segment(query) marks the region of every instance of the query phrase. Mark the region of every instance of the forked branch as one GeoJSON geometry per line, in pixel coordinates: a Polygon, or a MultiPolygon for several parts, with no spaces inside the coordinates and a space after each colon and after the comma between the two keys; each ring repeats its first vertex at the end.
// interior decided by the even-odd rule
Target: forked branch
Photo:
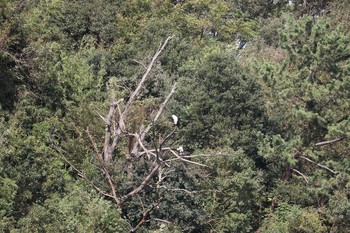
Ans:
{"type": "MultiPolygon", "coordinates": [[[[131,94],[126,104],[125,105],[124,109],[121,114],[119,120],[119,125],[126,120],[125,119],[131,105],[139,94],[152,69],[155,62],[159,56],[165,48],[168,43],[173,37],[174,36],[171,36],[166,39],[162,45],[157,51],[153,57],[146,70],[146,71],[142,77],[135,90],[131,94]]],[[[119,126],[116,131],[114,135],[114,138],[112,146],[112,150],[114,151],[116,145],[119,141],[122,133],[122,130],[119,126]]]]}
{"type": "Polygon", "coordinates": [[[146,136],[154,125],[158,120],[165,108],[170,99],[175,92],[176,87],[176,83],[174,83],[170,92],[163,102],[161,103],[156,115],[150,124],[143,130],[139,130],[141,131],[139,135],[138,140],[134,145],[132,151],[132,153],[137,154],[139,147],[140,144],[139,143],[140,141],[143,142],[146,136]]]}

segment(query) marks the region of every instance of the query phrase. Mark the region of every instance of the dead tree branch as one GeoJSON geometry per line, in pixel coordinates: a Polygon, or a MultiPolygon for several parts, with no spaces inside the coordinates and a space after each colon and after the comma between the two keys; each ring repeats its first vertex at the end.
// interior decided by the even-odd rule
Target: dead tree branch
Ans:
{"type": "Polygon", "coordinates": [[[163,222],[169,225],[170,223],[171,225],[171,222],[167,220],[157,218],[153,218],[153,220],[161,222],[163,222]]]}
{"type": "Polygon", "coordinates": [[[113,181],[110,175],[108,170],[105,166],[102,156],[102,155],[99,150],[95,141],[90,133],[89,129],[88,127],[86,131],[90,140],[90,142],[93,146],[95,152],[98,158],[99,163],[104,174],[106,180],[107,180],[112,192],[112,196],[117,205],[118,204],[121,202],[117,196],[116,189],[113,181]]]}
{"type": "Polygon", "coordinates": [[[146,220],[148,217],[151,211],[155,209],[155,208],[159,206],[161,200],[160,199],[156,202],[158,203],[153,204],[152,206],[142,213],[142,218],[137,225],[138,226],[136,226],[129,232],[132,233],[133,233],[137,231],[146,221],[146,220]]]}
{"type": "Polygon", "coordinates": [[[302,176],[307,184],[309,183],[308,179],[307,178],[304,174],[299,171],[295,169],[293,169],[291,170],[302,176]]]}
{"type": "Polygon", "coordinates": [[[155,62],[159,56],[165,48],[168,43],[173,37],[174,36],[171,36],[166,39],[162,45],[157,51],[153,57],[147,68],[147,69],[142,78],[138,84],[135,90],[131,94],[128,100],[123,109],[122,113],[119,118],[119,126],[115,132],[114,133],[113,138],[114,136],[113,142],[110,148],[111,148],[112,153],[115,149],[115,148],[119,141],[124,128],[120,126],[124,126],[125,117],[129,111],[129,109],[133,102],[140,92],[152,69],[155,62]]]}
{"type": "Polygon", "coordinates": [[[158,162],[151,171],[144,179],[139,186],[124,196],[121,201],[119,205],[120,207],[130,198],[143,190],[145,186],[149,183],[156,173],[161,166],[161,162],[158,162]]]}
{"type": "Polygon", "coordinates": [[[304,156],[298,156],[301,158],[307,161],[320,167],[327,170],[332,173],[335,174],[337,174],[337,172],[333,170],[326,166],[316,162],[304,156]]]}
{"type": "Polygon", "coordinates": [[[62,158],[73,170],[77,172],[78,176],[79,176],[89,183],[91,186],[103,196],[113,199],[115,201],[116,201],[115,196],[101,190],[103,189],[100,188],[96,185],[80,170],[69,161],[69,159],[67,159],[62,151],[64,151],[58,147],[51,141],[51,147],[59,153],[59,154],[62,158]]]}
{"type": "MultiPolygon", "coordinates": [[[[86,127],[86,133],[80,136],[87,136],[91,149],[96,157],[97,167],[100,169],[104,179],[104,184],[98,186],[88,177],[68,160],[63,153],[60,153],[64,161],[68,164],[84,179],[95,189],[102,195],[113,200],[118,207],[122,208],[127,201],[144,191],[146,187],[156,185],[155,192],[160,188],[164,188],[169,191],[179,191],[191,194],[196,193],[185,189],[177,188],[169,188],[164,185],[166,176],[171,172],[176,171],[166,162],[179,161],[205,167],[206,165],[189,160],[200,155],[194,155],[180,156],[175,149],[169,146],[173,144],[169,141],[176,131],[176,126],[171,130],[156,136],[156,131],[155,127],[176,89],[176,81],[172,86],[169,92],[160,103],[152,121],[146,123],[142,120],[138,124],[138,128],[133,133],[128,126],[133,124],[132,112],[137,98],[149,77],[156,61],[165,48],[168,42],[174,37],[170,36],[159,47],[146,68],[145,72],[134,90],[130,92],[129,98],[125,101],[122,99],[117,100],[113,97],[106,114],[101,114],[101,111],[95,111],[104,124],[104,131],[98,143],[96,136],[86,127]],[[154,158],[152,165],[146,172],[140,169],[141,177],[137,175],[140,180],[135,186],[123,189],[124,185],[118,182],[134,182],[135,167],[140,165],[134,160],[139,159],[145,154],[148,155],[149,159],[154,158]],[[127,146],[126,160],[122,160],[121,169],[117,170],[117,165],[121,160],[113,159],[116,150],[121,151],[126,144],[127,146]],[[125,179],[118,179],[119,175],[114,173],[127,170],[125,179]],[[145,139],[149,134],[151,141],[145,139]],[[129,142],[124,141],[127,137],[129,142]],[[103,191],[107,187],[108,191],[103,191]],[[158,174],[158,182],[156,179],[158,174]]],[[[150,212],[160,204],[160,200],[147,209],[143,208],[139,209],[142,214],[141,220],[138,223],[130,232],[136,232],[148,220],[150,212]]],[[[147,165],[152,161],[147,161],[147,165]]]]}
{"type": "Polygon", "coordinates": [[[160,186],[158,187],[166,190],[169,191],[177,191],[187,193],[187,194],[192,195],[198,192],[196,191],[190,191],[186,189],[178,188],[168,188],[165,186],[160,186]]]}
{"type": "Polygon", "coordinates": [[[136,142],[132,150],[132,153],[137,154],[137,153],[139,149],[139,141],[144,141],[145,137],[149,132],[154,125],[158,120],[165,108],[170,99],[175,92],[176,87],[176,83],[174,83],[170,92],[163,102],[161,103],[156,115],[150,124],[143,130],[139,130],[141,131],[139,135],[138,142],[136,142]]]}
{"type": "Polygon", "coordinates": [[[181,160],[185,162],[193,164],[204,167],[208,167],[209,166],[199,163],[189,160],[186,159],[180,156],[173,150],[168,150],[174,155],[175,155],[176,158],[166,160],[166,162],[177,160],[181,160]]]}
{"type": "Polygon", "coordinates": [[[346,138],[347,137],[341,137],[331,140],[320,142],[316,143],[315,146],[322,146],[332,144],[340,141],[346,138]]]}

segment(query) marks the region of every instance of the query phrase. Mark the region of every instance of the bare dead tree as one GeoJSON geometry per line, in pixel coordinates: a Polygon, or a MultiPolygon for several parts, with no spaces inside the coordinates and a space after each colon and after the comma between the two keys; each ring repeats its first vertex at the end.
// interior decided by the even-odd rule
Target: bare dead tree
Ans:
{"type": "MultiPolygon", "coordinates": [[[[148,187],[153,187],[151,183],[155,184],[154,190],[159,190],[180,191],[190,194],[195,192],[183,189],[175,189],[161,185],[167,175],[176,169],[171,168],[171,163],[178,161],[185,163],[201,166],[206,166],[191,160],[192,156],[180,154],[175,148],[170,147],[167,143],[173,136],[177,129],[176,124],[169,133],[157,138],[153,138],[152,142],[146,141],[146,137],[152,133],[167,105],[176,90],[176,82],[172,85],[171,89],[161,102],[158,107],[150,122],[137,122],[139,123],[135,130],[129,129],[127,122],[130,121],[130,112],[134,103],[148,79],[156,61],[173,37],[173,36],[167,38],[159,47],[147,66],[143,65],[145,69],[145,72],[133,91],[131,91],[127,101],[113,97],[109,106],[108,112],[104,114],[97,110],[96,113],[102,120],[105,128],[103,138],[98,139],[94,138],[93,134],[88,127],[85,132],[96,160],[98,169],[100,168],[104,183],[96,183],[66,157],[64,151],[56,146],[54,146],[63,158],[65,162],[71,166],[78,174],[82,178],[86,180],[92,187],[105,197],[113,201],[118,208],[122,208],[125,202],[141,193],[148,187]],[[127,178],[132,181],[135,160],[145,159],[151,166],[145,173],[141,179],[133,187],[129,187],[127,191],[121,189],[113,178],[114,166],[121,161],[117,159],[116,152],[126,145],[128,147],[126,151],[122,166],[125,166],[128,174],[127,178]],[[133,143],[125,143],[125,140],[133,141],[133,143]]],[[[160,196],[156,203],[147,208],[142,208],[142,218],[130,232],[134,232],[142,226],[147,220],[151,211],[158,207],[162,199],[160,196]]]]}

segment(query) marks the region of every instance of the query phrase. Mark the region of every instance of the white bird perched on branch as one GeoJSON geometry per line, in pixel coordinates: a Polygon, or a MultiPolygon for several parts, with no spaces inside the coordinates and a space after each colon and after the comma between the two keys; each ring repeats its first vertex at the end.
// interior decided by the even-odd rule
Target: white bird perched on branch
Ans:
{"type": "Polygon", "coordinates": [[[176,115],[172,115],[173,122],[175,126],[177,125],[178,121],[178,117],[176,115]]]}
{"type": "Polygon", "coordinates": [[[179,146],[176,150],[180,153],[181,156],[184,152],[184,150],[183,146],[179,146]]]}

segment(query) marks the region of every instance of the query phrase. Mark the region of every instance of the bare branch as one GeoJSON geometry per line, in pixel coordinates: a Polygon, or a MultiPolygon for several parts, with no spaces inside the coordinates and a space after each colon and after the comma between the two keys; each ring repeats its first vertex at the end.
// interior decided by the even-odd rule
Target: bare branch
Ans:
{"type": "Polygon", "coordinates": [[[211,155],[199,154],[198,155],[194,155],[182,156],[182,158],[188,158],[203,157],[211,157],[211,155]]]}
{"type": "Polygon", "coordinates": [[[209,166],[199,163],[195,162],[185,159],[177,154],[174,150],[170,150],[170,152],[176,156],[176,158],[166,160],[166,162],[172,161],[174,160],[178,160],[178,159],[188,163],[190,163],[200,166],[204,167],[208,167],[209,166]]]}
{"type": "Polygon", "coordinates": [[[121,203],[120,202],[119,198],[117,196],[115,187],[111,177],[106,167],[105,166],[102,156],[102,154],[100,153],[96,144],[92,137],[92,136],[89,131],[89,129],[88,127],[86,131],[87,133],[91,143],[92,144],[96,154],[97,154],[99,163],[100,163],[101,168],[102,168],[109,185],[112,191],[112,197],[116,203],[117,204],[121,203]]]}
{"type": "Polygon", "coordinates": [[[166,223],[167,224],[171,224],[171,222],[166,220],[157,218],[153,218],[153,220],[166,223]]]}
{"type": "Polygon", "coordinates": [[[139,222],[136,227],[133,228],[130,232],[130,233],[134,233],[135,232],[145,223],[148,216],[150,212],[154,209],[159,206],[160,202],[160,198],[158,201],[145,211],[144,211],[142,215],[142,219],[139,222]]]}
{"type": "Polygon", "coordinates": [[[143,66],[143,68],[147,70],[147,68],[142,62],[138,61],[135,59],[131,59],[132,61],[142,66],[143,66]]]}
{"type": "MultiPolygon", "coordinates": [[[[162,102],[156,115],[153,120],[146,128],[147,129],[141,130],[141,132],[139,138],[140,141],[144,141],[144,139],[147,134],[158,120],[160,116],[164,110],[165,107],[169,101],[171,97],[175,92],[176,87],[176,83],[174,83],[170,92],[163,102],[162,102]]],[[[136,154],[137,154],[139,143],[138,141],[136,144],[135,142],[132,152],[136,154]]]]}
{"type": "Polygon", "coordinates": [[[340,141],[346,138],[347,137],[341,137],[331,140],[320,142],[316,143],[315,146],[322,146],[335,143],[340,141]]]}
{"type": "Polygon", "coordinates": [[[119,126],[115,132],[114,133],[114,138],[111,146],[110,149],[113,153],[120,139],[122,132],[125,131],[124,122],[126,116],[132,103],[139,94],[152,69],[155,62],[168,43],[173,37],[174,36],[171,36],[166,39],[160,48],[156,52],[148,66],[146,71],[142,77],[136,88],[130,95],[130,97],[125,105],[123,112],[120,114],[119,121],[119,126]]]}
{"type": "Polygon", "coordinates": [[[161,165],[161,164],[159,161],[154,168],[152,170],[144,179],[138,187],[133,190],[123,197],[119,205],[120,206],[124,204],[129,198],[142,191],[144,188],[151,180],[154,176],[156,172],[157,172],[161,165]]]}
{"type": "Polygon", "coordinates": [[[108,170],[105,168],[104,167],[105,176],[107,180],[112,191],[113,198],[116,204],[118,205],[120,204],[120,200],[117,196],[116,191],[113,180],[112,179],[109,174],[108,170]]]}
{"type": "MultiPolygon", "coordinates": [[[[156,122],[157,122],[165,107],[169,101],[171,97],[175,92],[176,87],[177,83],[175,82],[172,87],[171,91],[170,92],[166,98],[160,106],[158,111],[154,119],[153,118],[153,123],[148,126],[150,126],[156,122]]],[[[147,132],[147,128],[145,131],[147,134],[149,130],[147,132]]]]}
{"type": "Polygon", "coordinates": [[[337,172],[333,170],[326,166],[316,162],[304,156],[300,156],[300,158],[301,158],[318,166],[325,169],[334,174],[337,174],[337,172]]]}
{"type": "Polygon", "coordinates": [[[172,35],[165,40],[163,44],[158,50],[153,57],[147,68],[147,69],[138,85],[135,90],[131,95],[126,105],[123,113],[126,114],[128,110],[128,109],[134,100],[135,98],[139,93],[150,72],[151,71],[156,60],[164,49],[168,43],[173,37],[172,35]]]}
{"type": "MultiPolygon", "coordinates": [[[[143,150],[144,150],[143,152],[144,154],[145,152],[150,160],[150,156],[149,156],[150,154],[156,157],[156,154],[152,152],[145,147],[142,142],[139,134],[129,134],[133,136],[137,139],[137,141],[143,150]]],[[[135,153],[137,152],[133,152],[131,153],[135,153]]]]}
{"type": "Polygon", "coordinates": [[[101,118],[105,125],[106,123],[107,125],[107,120],[96,110],[95,109],[96,114],[101,118]]]}
{"type": "Polygon", "coordinates": [[[166,169],[160,169],[158,175],[158,180],[156,184],[156,188],[159,188],[164,186],[160,186],[160,185],[165,178],[167,178],[167,175],[170,174],[170,173],[175,171],[175,169],[167,170],[169,171],[165,172],[165,176],[163,176],[163,171],[166,169]]]}
{"type": "Polygon", "coordinates": [[[65,156],[62,151],[63,150],[59,148],[52,142],[51,144],[52,148],[56,150],[60,155],[65,162],[70,165],[72,169],[76,171],[80,177],[81,177],[85,180],[97,191],[102,195],[106,197],[111,198],[114,200],[115,200],[115,198],[114,196],[109,194],[109,193],[103,191],[96,185],[80,170],[73,165],[65,156]]]}
{"type": "Polygon", "coordinates": [[[100,152],[95,141],[94,140],[91,134],[90,135],[89,126],[86,130],[86,132],[90,141],[90,142],[92,145],[96,154],[97,155],[100,162],[101,164],[103,161],[102,154],[100,152]]]}
{"type": "Polygon", "coordinates": [[[111,104],[110,107],[109,112],[106,118],[104,118],[105,120],[105,131],[103,151],[104,157],[104,161],[109,162],[112,160],[112,155],[113,151],[112,151],[110,143],[111,139],[111,135],[112,119],[115,113],[116,108],[115,104],[111,104]]]}
{"type": "MultiPolygon", "coordinates": [[[[116,104],[119,115],[120,117],[122,114],[119,103],[122,103],[120,102],[124,101],[124,99],[122,99],[118,100],[115,104],[116,104]]],[[[123,123],[124,125],[124,122],[123,123]]]]}
{"type": "MultiPolygon", "coordinates": [[[[198,154],[196,155],[185,155],[180,157],[184,158],[188,158],[203,157],[212,157],[212,155],[202,154],[198,154]]],[[[162,150],[163,151],[175,150],[173,151],[177,150],[174,148],[168,147],[163,147],[162,150]]],[[[155,151],[153,150],[148,150],[151,151],[155,151]]],[[[143,151],[142,153],[144,153],[143,151]]]]}
{"type": "Polygon", "coordinates": [[[175,127],[172,131],[172,132],[168,134],[168,135],[164,137],[165,138],[161,140],[163,141],[160,142],[160,148],[161,148],[163,144],[164,146],[164,144],[176,131],[177,127],[175,127]]]}
{"type": "Polygon", "coordinates": [[[295,169],[293,169],[291,170],[302,176],[307,184],[309,183],[308,179],[307,178],[304,174],[299,171],[295,169]]]}
{"type": "Polygon", "coordinates": [[[168,188],[165,186],[159,186],[159,188],[162,188],[167,190],[168,191],[177,191],[184,192],[190,195],[192,195],[198,192],[196,191],[190,191],[186,189],[176,188],[168,188]]]}

